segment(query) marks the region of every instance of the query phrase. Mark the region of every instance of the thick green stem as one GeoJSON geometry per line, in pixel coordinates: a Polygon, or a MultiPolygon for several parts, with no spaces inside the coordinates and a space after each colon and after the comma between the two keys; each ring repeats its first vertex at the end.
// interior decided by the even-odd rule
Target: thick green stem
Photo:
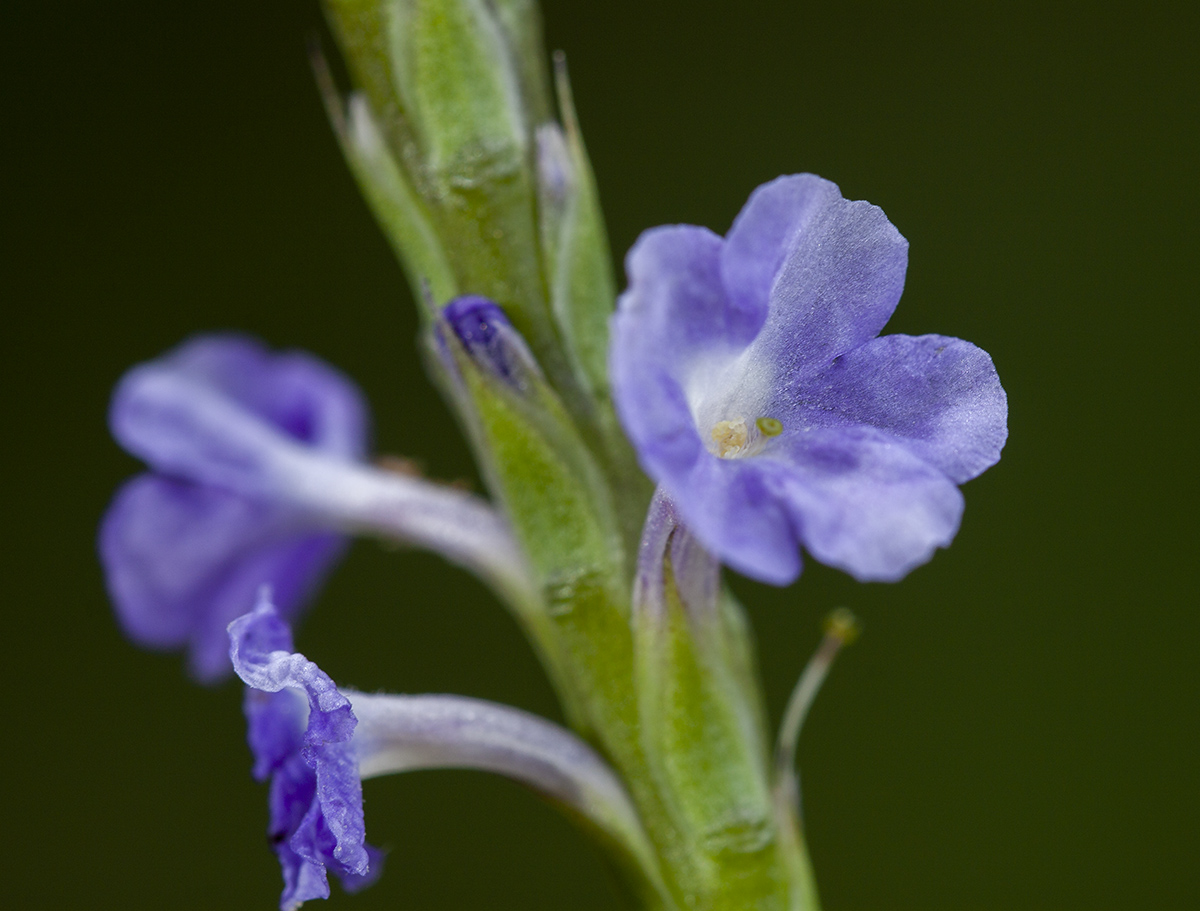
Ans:
{"type": "MultiPolygon", "coordinates": [[[[794,806],[770,796],[775,791],[766,754],[762,702],[747,626],[738,605],[713,583],[702,612],[671,590],[653,617],[634,603],[634,564],[651,490],[618,426],[607,386],[607,326],[616,290],[599,201],[560,60],[556,73],[562,126],[552,120],[550,88],[539,52],[540,28],[534,0],[323,0],[359,92],[347,107],[325,79],[325,95],[349,162],[420,295],[425,327],[438,334],[430,364],[463,422],[491,491],[503,507],[527,559],[535,592],[510,599],[515,614],[547,669],[572,725],[604,751],[627,785],[657,856],[657,867],[632,878],[645,906],[663,911],[816,911],[815,895],[794,806]],[[522,375],[479,362],[454,339],[439,308],[457,294],[484,295],[498,304],[524,341],[510,353],[522,375]]],[[[668,588],[676,585],[673,567],[658,560],[668,588]]]]}

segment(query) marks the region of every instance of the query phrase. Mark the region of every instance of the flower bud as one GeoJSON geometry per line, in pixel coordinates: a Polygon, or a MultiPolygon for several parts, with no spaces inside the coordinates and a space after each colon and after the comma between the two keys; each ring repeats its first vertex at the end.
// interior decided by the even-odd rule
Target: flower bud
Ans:
{"type": "Polygon", "coordinates": [[[470,359],[485,372],[504,382],[517,391],[524,391],[532,378],[541,379],[540,371],[523,339],[515,330],[500,307],[486,298],[478,296],[463,296],[450,301],[443,309],[438,341],[444,351],[449,340],[446,336],[448,330],[470,359]]]}

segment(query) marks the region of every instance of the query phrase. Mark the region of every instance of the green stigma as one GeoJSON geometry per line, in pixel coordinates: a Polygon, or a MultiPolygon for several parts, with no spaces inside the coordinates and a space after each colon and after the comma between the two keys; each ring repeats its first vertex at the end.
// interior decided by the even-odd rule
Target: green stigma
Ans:
{"type": "Polygon", "coordinates": [[[777,419],[763,416],[756,419],[755,424],[760,433],[768,437],[772,437],[780,435],[783,430],[783,424],[777,419]]]}

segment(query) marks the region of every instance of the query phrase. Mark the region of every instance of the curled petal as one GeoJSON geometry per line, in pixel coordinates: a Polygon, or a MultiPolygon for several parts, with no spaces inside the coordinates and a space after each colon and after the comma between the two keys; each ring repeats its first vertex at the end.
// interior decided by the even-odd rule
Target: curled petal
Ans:
{"type": "Polygon", "coordinates": [[[264,594],[256,609],[229,624],[230,655],[235,671],[250,688],[246,705],[251,744],[256,756],[256,775],[272,775],[272,833],[283,864],[287,887],[283,907],[294,907],[307,898],[326,896],[325,867],[331,867],[341,876],[364,877],[370,870],[370,857],[366,846],[358,761],[350,740],[358,723],[349,701],[321,668],[293,650],[291,631],[264,594]],[[307,702],[307,718],[301,735],[297,723],[304,711],[291,692],[300,693],[307,702]]]}

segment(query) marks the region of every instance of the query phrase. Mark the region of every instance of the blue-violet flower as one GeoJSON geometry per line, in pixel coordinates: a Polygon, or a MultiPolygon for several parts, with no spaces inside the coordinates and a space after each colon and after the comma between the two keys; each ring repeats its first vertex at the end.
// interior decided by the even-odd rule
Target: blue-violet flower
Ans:
{"type": "Polygon", "coordinates": [[[113,433],[126,449],[147,461],[155,472],[135,478],[118,493],[102,525],[100,547],[114,604],[128,634],[143,645],[160,648],[190,647],[192,670],[202,680],[217,679],[229,670],[225,626],[252,604],[258,587],[269,584],[281,613],[291,618],[344,547],[344,532],[364,532],[423,546],[479,573],[513,603],[526,596],[529,586],[524,560],[503,518],[486,503],[465,491],[365,464],[366,409],[354,385],[331,368],[302,352],[275,354],[246,338],[201,337],[160,358],[129,370],[115,392],[110,417],[113,433]]]}
{"type": "Polygon", "coordinates": [[[902,295],[908,244],[875,205],[844,199],[835,184],[810,174],[779,178],[755,190],[724,239],[699,226],[666,226],[645,232],[625,260],[629,282],[614,319],[611,370],[616,406],[645,469],[669,496],[698,539],[734,569],[773,584],[787,584],[800,573],[800,545],[817,559],[865,580],[896,580],[953,540],[964,504],[957,486],[996,463],[1006,437],[1007,400],[989,355],[966,341],[935,335],[878,337],[902,295]]]}
{"type": "Polygon", "coordinates": [[[227,625],[253,602],[260,585],[269,584],[284,615],[293,616],[344,548],[344,536],[307,518],[272,485],[268,474],[227,439],[229,422],[244,424],[267,440],[290,440],[336,460],[355,461],[363,457],[367,432],[366,407],[354,384],[331,367],[303,353],[273,354],[251,339],[231,336],[204,336],[127,373],[115,391],[109,419],[114,434],[129,451],[147,460],[156,471],[135,477],[118,492],[103,521],[99,544],[110,594],[126,634],[144,646],[167,649],[189,646],[192,672],[201,680],[216,680],[229,671],[227,625]],[[207,427],[196,409],[206,409],[217,426],[207,427]],[[163,405],[164,399],[182,400],[184,405],[163,405]]]}
{"type": "Polygon", "coordinates": [[[254,610],[229,624],[230,655],[235,671],[248,686],[245,703],[249,744],[255,757],[254,774],[259,781],[270,779],[270,838],[281,864],[285,885],[281,900],[282,911],[289,911],[309,899],[329,897],[327,867],[335,872],[349,891],[367,886],[378,876],[380,854],[366,845],[359,766],[351,741],[357,722],[349,701],[318,666],[293,650],[291,630],[264,594],[254,610]]]}

